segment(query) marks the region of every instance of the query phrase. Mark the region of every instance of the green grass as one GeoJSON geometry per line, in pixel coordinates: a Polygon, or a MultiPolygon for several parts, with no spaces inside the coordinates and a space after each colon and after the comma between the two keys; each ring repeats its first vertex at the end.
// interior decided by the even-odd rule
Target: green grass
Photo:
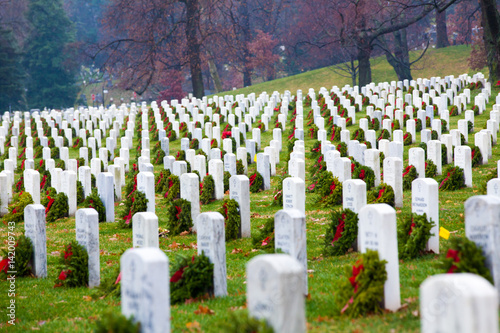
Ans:
{"type": "MultiPolygon", "coordinates": [[[[429,276],[440,272],[433,267],[438,255],[430,254],[414,260],[400,261],[400,276],[402,308],[397,312],[372,315],[352,320],[338,315],[340,310],[334,301],[336,286],[341,279],[345,279],[343,265],[353,265],[359,254],[353,253],[338,257],[322,257],[324,238],[332,210],[340,207],[322,207],[317,204],[317,196],[308,194],[306,200],[307,243],[310,295],[306,300],[306,314],[309,332],[384,332],[393,331],[418,332],[420,323],[418,308],[419,285],[429,276]]],[[[4,281],[0,281],[0,331],[24,332],[30,330],[41,330],[47,332],[91,332],[96,320],[108,309],[120,313],[120,298],[88,299],[95,292],[87,288],[53,288],[59,272],[55,267],[57,257],[67,243],[75,239],[75,218],[67,218],[47,225],[48,279],[16,278],[16,327],[6,327],[6,306],[9,301],[7,294],[8,284],[4,281]]],[[[171,306],[172,327],[174,332],[217,332],[220,323],[228,320],[230,312],[245,306],[245,264],[253,257],[264,252],[254,250],[250,238],[226,242],[227,273],[228,277],[228,297],[203,300],[202,304],[215,311],[214,315],[194,314],[200,302],[171,306]]],[[[496,162],[500,157],[500,148],[493,146],[493,157],[488,164],[473,168],[473,187],[451,192],[440,192],[440,225],[452,232],[452,237],[464,237],[464,201],[471,196],[481,194],[481,187],[487,174],[496,168],[496,162]]],[[[117,223],[100,223],[101,279],[111,275],[119,260],[119,254],[132,246],[132,230],[118,229],[117,223]]],[[[251,194],[252,234],[256,233],[267,218],[272,217],[280,208],[273,204],[273,190],[251,194]]],[[[160,238],[160,248],[167,253],[171,264],[177,253],[189,255],[195,254],[196,235],[160,238]]],[[[156,213],[162,228],[166,227],[165,203],[158,194],[156,200],[156,213]]],[[[404,191],[404,208],[397,210],[398,216],[411,211],[411,192],[404,191]]],[[[475,118],[475,131],[485,127],[488,116],[488,112],[475,118]]],[[[313,162],[309,153],[314,141],[306,137],[306,170],[313,162]]],[[[286,136],[277,171],[279,175],[283,172],[286,147],[286,136]]],[[[262,147],[267,146],[272,138],[272,130],[262,133],[262,147]]],[[[221,201],[202,206],[202,211],[214,211],[220,207],[221,201]]],[[[171,154],[175,155],[180,146],[180,139],[171,143],[171,154]]],[[[6,240],[7,231],[6,225],[0,224],[1,239],[6,240]]],[[[459,117],[450,117],[450,128],[456,128],[459,117]]],[[[18,235],[24,232],[24,223],[18,223],[15,231],[18,235]]],[[[440,247],[442,251],[446,250],[449,241],[440,238],[440,247]]],[[[79,153],[74,149],[70,149],[70,157],[75,158],[79,153]]],[[[407,150],[415,145],[405,148],[404,165],[408,163],[407,150]]],[[[271,188],[275,188],[279,178],[273,176],[271,188]]],[[[131,162],[135,160],[135,150],[130,150],[131,162]]],[[[255,163],[249,166],[249,174],[255,170],[255,163]]],[[[116,217],[122,208],[119,204],[115,209],[116,217]]],[[[473,144],[474,137],[471,133],[468,137],[473,144]]],[[[494,97],[487,108],[491,111],[494,97]]],[[[155,166],[155,172],[161,170],[162,166],[155,166]]],[[[419,133],[415,142],[421,142],[419,133]]],[[[348,128],[353,132],[356,126],[348,128]]],[[[16,181],[21,175],[17,172],[16,181]]],[[[445,75],[439,71],[436,75],[445,75]]],[[[310,183],[307,177],[306,186],[310,183]]],[[[499,92],[494,90],[493,96],[499,92]]]]}

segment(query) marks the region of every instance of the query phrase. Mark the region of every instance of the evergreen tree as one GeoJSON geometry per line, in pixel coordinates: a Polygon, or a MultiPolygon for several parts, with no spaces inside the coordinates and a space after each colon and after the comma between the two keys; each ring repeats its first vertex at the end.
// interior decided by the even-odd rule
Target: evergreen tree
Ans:
{"type": "Polygon", "coordinates": [[[24,109],[24,91],[23,82],[25,77],[23,68],[21,62],[21,54],[16,40],[14,37],[12,30],[8,30],[0,27],[0,114],[9,109],[10,106],[12,110],[20,110],[24,109]]]}
{"type": "Polygon", "coordinates": [[[79,88],[75,85],[76,67],[70,56],[70,45],[74,40],[74,28],[65,11],[61,0],[30,0],[27,16],[28,21],[33,25],[26,43],[24,63],[28,75],[27,88],[27,103],[30,108],[41,108],[45,107],[54,108],[68,107],[73,106],[79,88]]]}

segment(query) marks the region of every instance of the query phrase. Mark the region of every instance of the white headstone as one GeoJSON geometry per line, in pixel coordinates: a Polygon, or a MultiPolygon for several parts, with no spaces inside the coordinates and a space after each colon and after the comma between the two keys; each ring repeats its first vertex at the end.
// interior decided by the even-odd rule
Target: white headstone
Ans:
{"type": "Polygon", "coordinates": [[[95,287],[100,285],[100,259],[99,236],[99,219],[98,212],[92,208],[85,208],[77,210],[76,214],[75,225],[76,223],[76,241],[87,250],[88,256],[88,260],[89,280],[88,284],[90,288],[95,287]]]}

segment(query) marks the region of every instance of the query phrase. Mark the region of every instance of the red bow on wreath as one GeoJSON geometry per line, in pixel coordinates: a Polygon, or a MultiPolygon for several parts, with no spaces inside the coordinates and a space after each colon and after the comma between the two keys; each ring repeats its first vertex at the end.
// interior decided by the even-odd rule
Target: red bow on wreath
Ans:
{"type": "MultiPolygon", "coordinates": [[[[353,270],[352,275],[349,279],[349,280],[351,284],[354,288],[354,292],[355,294],[358,290],[359,285],[356,281],[357,276],[361,273],[364,268],[362,264],[361,264],[358,266],[353,265],[353,270]]],[[[343,308],[341,311],[341,313],[343,313],[348,309],[349,305],[353,303],[353,297],[351,297],[347,303],[343,308]]]]}
{"type": "Polygon", "coordinates": [[[341,218],[339,219],[339,223],[336,229],[336,231],[333,239],[331,243],[332,246],[334,246],[334,242],[341,238],[343,232],[345,227],[345,224],[346,214],[342,214],[341,218]]]}
{"type": "MultiPolygon", "coordinates": [[[[451,258],[454,260],[452,261],[456,263],[460,262],[459,253],[461,253],[457,250],[449,249],[447,253],[446,258],[451,258]]],[[[452,265],[448,271],[447,273],[454,273],[455,270],[459,268],[453,264],[452,265]]]]}

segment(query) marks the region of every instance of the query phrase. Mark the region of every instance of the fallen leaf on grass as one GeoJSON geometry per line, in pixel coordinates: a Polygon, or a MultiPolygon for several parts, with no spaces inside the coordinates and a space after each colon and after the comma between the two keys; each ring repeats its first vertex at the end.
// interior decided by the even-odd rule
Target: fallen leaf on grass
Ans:
{"type": "Polygon", "coordinates": [[[180,233],[180,236],[184,236],[189,234],[189,231],[184,231],[180,233]]]}
{"type": "Polygon", "coordinates": [[[173,241],[172,244],[168,245],[169,248],[175,249],[179,247],[179,244],[177,242],[173,241]]]}
{"type": "Polygon", "coordinates": [[[258,218],[262,216],[258,213],[252,213],[251,216],[251,218],[258,218]]]}
{"type": "Polygon", "coordinates": [[[195,310],[194,313],[197,314],[204,314],[213,315],[215,312],[212,310],[207,307],[209,306],[204,306],[200,304],[198,307],[198,310],[195,310]]]}
{"type": "Polygon", "coordinates": [[[232,254],[238,254],[243,252],[243,250],[241,249],[234,248],[231,253],[232,254]]]}
{"type": "Polygon", "coordinates": [[[92,299],[92,297],[90,296],[83,296],[82,298],[86,301],[91,301],[92,299]]]}
{"type": "Polygon", "coordinates": [[[112,241],[117,241],[118,239],[119,238],[112,237],[107,240],[112,241]]]}
{"type": "Polygon", "coordinates": [[[419,315],[419,311],[417,310],[413,311],[412,310],[412,314],[416,317],[420,316],[419,315]]]}
{"type": "Polygon", "coordinates": [[[316,320],[316,321],[320,322],[324,322],[329,320],[330,319],[326,316],[322,317],[323,316],[319,315],[316,320]]]}
{"type": "Polygon", "coordinates": [[[56,256],[61,254],[60,253],[59,251],[58,251],[54,251],[49,254],[54,255],[56,256]]]}
{"type": "Polygon", "coordinates": [[[259,250],[255,249],[252,249],[251,252],[257,252],[259,250]]]}
{"type": "Polygon", "coordinates": [[[186,327],[189,329],[200,329],[201,327],[199,323],[195,321],[194,322],[190,322],[186,323],[186,327]]]}

